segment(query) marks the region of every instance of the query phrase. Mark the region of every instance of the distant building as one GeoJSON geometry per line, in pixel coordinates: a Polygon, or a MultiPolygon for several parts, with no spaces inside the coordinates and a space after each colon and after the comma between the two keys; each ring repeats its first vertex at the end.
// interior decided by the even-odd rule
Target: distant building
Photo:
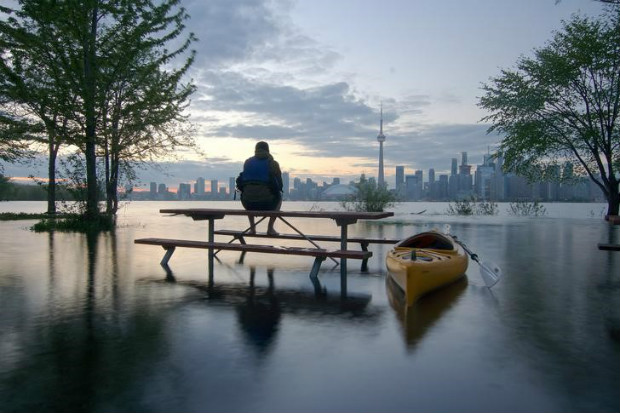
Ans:
{"type": "Polygon", "coordinates": [[[405,193],[405,183],[404,166],[396,166],[395,169],[395,186],[396,192],[399,197],[404,197],[405,193]]]}
{"type": "Polygon", "coordinates": [[[282,173],[283,191],[283,195],[284,199],[288,199],[289,198],[290,190],[290,177],[288,172],[284,172],[282,173]]]}
{"type": "Polygon", "coordinates": [[[236,185],[236,178],[234,177],[229,177],[229,198],[234,198],[236,185]]]}
{"type": "Polygon", "coordinates": [[[408,201],[416,201],[420,200],[421,196],[421,192],[422,184],[419,180],[419,175],[405,175],[405,199],[408,201]]]}
{"type": "Polygon", "coordinates": [[[332,185],[322,192],[319,198],[324,201],[337,201],[344,200],[351,196],[355,194],[357,190],[354,186],[341,184],[335,184],[337,185],[332,185]]]}
{"type": "Polygon", "coordinates": [[[492,188],[495,175],[495,168],[491,158],[489,155],[485,155],[484,158],[483,164],[477,166],[475,174],[475,182],[474,186],[476,197],[482,200],[497,200],[492,198],[492,188]]]}
{"type": "Polygon", "coordinates": [[[180,200],[189,200],[191,197],[191,184],[187,183],[180,183],[178,189],[177,194],[177,198],[180,200]]]}
{"type": "Polygon", "coordinates": [[[194,187],[194,193],[199,196],[201,196],[205,195],[205,179],[201,177],[198,177],[196,181],[194,187]]]}

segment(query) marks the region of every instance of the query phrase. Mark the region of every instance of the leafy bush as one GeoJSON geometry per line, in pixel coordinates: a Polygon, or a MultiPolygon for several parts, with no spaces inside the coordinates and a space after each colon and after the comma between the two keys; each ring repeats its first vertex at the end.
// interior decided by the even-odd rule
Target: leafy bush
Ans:
{"type": "Polygon", "coordinates": [[[397,197],[384,186],[377,185],[372,181],[366,180],[363,174],[359,181],[361,182],[355,184],[357,190],[355,194],[348,197],[345,200],[341,201],[341,205],[348,211],[365,212],[383,212],[385,208],[394,206],[397,197]]]}
{"type": "Polygon", "coordinates": [[[477,202],[474,196],[460,200],[456,200],[454,204],[450,203],[448,207],[447,214],[452,215],[498,215],[498,207],[497,203],[490,201],[484,201],[484,200],[477,202]]]}
{"type": "Polygon", "coordinates": [[[473,215],[475,208],[475,201],[467,199],[461,200],[456,200],[454,205],[451,203],[449,204],[447,212],[450,215],[473,215]]]}
{"type": "Polygon", "coordinates": [[[516,201],[516,202],[510,202],[508,211],[510,215],[525,216],[544,216],[546,213],[546,208],[537,201],[516,201]]]}
{"type": "Polygon", "coordinates": [[[479,215],[496,215],[499,213],[499,209],[497,203],[490,201],[484,201],[484,200],[479,202],[476,206],[476,214],[479,215]]]}

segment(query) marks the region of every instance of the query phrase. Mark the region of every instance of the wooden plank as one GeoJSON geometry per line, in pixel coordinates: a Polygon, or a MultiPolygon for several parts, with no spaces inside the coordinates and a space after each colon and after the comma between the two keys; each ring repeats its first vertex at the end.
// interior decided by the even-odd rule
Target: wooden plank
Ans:
{"type": "Polygon", "coordinates": [[[208,218],[220,219],[227,215],[257,216],[276,217],[318,218],[328,218],[338,220],[379,219],[393,216],[394,212],[363,212],[341,211],[252,211],[241,209],[222,209],[200,208],[176,208],[172,209],[160,209],[160,213],[182,215],[190,216],[196,219],[210,219],[208,218]]]}
{"type": "MultiPolygon", "coordinates": [[[[260,233],[252,234],[234,230],[216,230],[213,234],[220,235],[230,236],[235,238],[242,237],[267,238],[291,240],[305,240],[305,238],[297,234],[286,234],[270,235],[266,233],[260,233]]],[[[396,239],[380,239],[356,237],[349,237],[346,241],[353,243],[394,244],[400,241],[396,239]]],[[[329,242],[340,242],[341,240],[340,236],[317,235],[306,235],[306,237],[314,241],[329,242]]]]}
{"type": "Polygon", "coordinates": [[[319,257],[329,257],[351,259],[365,259],[372,256],[372,252],[368,251],[340,250],[330,250],[310,248],[288,247],[253,244],[237,244],[217,242],[156,238],[145,238],[133,240],[135,244],[157,245],[167,249],[178,247],[206,249],[224,250],[291,255],[297,255],[319,257]]]}
{"type": "Polygon", "coordinates": [[[599,243],[598,245],[598,249],[602,250],[615,251],[620,251],[620,244],[613,244],[599,243]]]}

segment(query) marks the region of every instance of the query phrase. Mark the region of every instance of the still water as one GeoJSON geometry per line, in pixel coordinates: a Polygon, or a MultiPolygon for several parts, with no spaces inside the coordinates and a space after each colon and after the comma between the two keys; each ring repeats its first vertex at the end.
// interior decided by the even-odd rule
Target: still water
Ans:
{"type": "MultiPolygon", "coordinates": [[[[215,266],[215,286],[208,287],[206,251],[180,249],[173,255],[168,274],[159,264],[164,252],[160,247],[133,244],[135,237],[206,238],[207,224],[182,217],[161,216],[157,210],[168,207],[240,207],[239,203],[175,202],[134,202],[122,208],[116,233],[93,236],[78,234],[37,234],[28,229],[35,221],[0,222],[0,412],[458,412],[620,412],[620,253],[598,251],[597,242],[619,242],[620,227],[609,226],[602,218],[603,204],[549,204],[545,217],[513,217],[500,203],[500,215],[489,217],[459,217],[446,215],[447,203],[406,203],[395,206],[395,217],[375,222],[360,222],[349,227],[350,235],[396,238],[435,228],[455,234],[485,261],[492,261],[503,269],[503,279],[490,291],[484,285],[475,262],[471,262],[465,280],[425,298],[409,310],[399,305],[399,295],[386,281],[385,255],[390,246],[373,246],[368,272],[360,272],[358,261],[349,261],[348,299],[340,300],[339,268],[326,260],[318,277],[326,296],[317,296],[308,276],[313,258],[250,254],[240,263],[236,252],[221,252],[215,266]]],[[[290,220],[306,233],[340,234],[331,220],[290,220]]],[[[46,204],[37,202],[0,202],[0,211],[44,212],[46,204]]],[[[282,207],[289,210],[340,209],[337,203],[290,203],[282,207]]],[[[228,217],[216,223],[219,228],[245,229],[245,217],[228,217]]],[[[280,222],[276,229],[287,232],[280,222]]]]}

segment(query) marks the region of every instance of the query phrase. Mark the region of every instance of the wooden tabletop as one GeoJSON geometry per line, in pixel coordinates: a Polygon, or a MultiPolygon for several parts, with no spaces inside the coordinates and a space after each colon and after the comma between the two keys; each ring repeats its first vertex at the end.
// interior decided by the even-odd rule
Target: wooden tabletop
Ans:
{"type": "Polygon", "coordinates": [[[224,216],[229,215],[278,217],[321,218],[335,219],[338,223],[354,223],[358,220],[375,220],[393,216],[394,212],[365,212],[343,211],[255,211],[240,209],[222,209],[200,208],[176,208],[174,209],[160,209],[160,213],[168,214],[183,215],[189,216],[196,220],[215,219],[222,219],[224,216]]]}

